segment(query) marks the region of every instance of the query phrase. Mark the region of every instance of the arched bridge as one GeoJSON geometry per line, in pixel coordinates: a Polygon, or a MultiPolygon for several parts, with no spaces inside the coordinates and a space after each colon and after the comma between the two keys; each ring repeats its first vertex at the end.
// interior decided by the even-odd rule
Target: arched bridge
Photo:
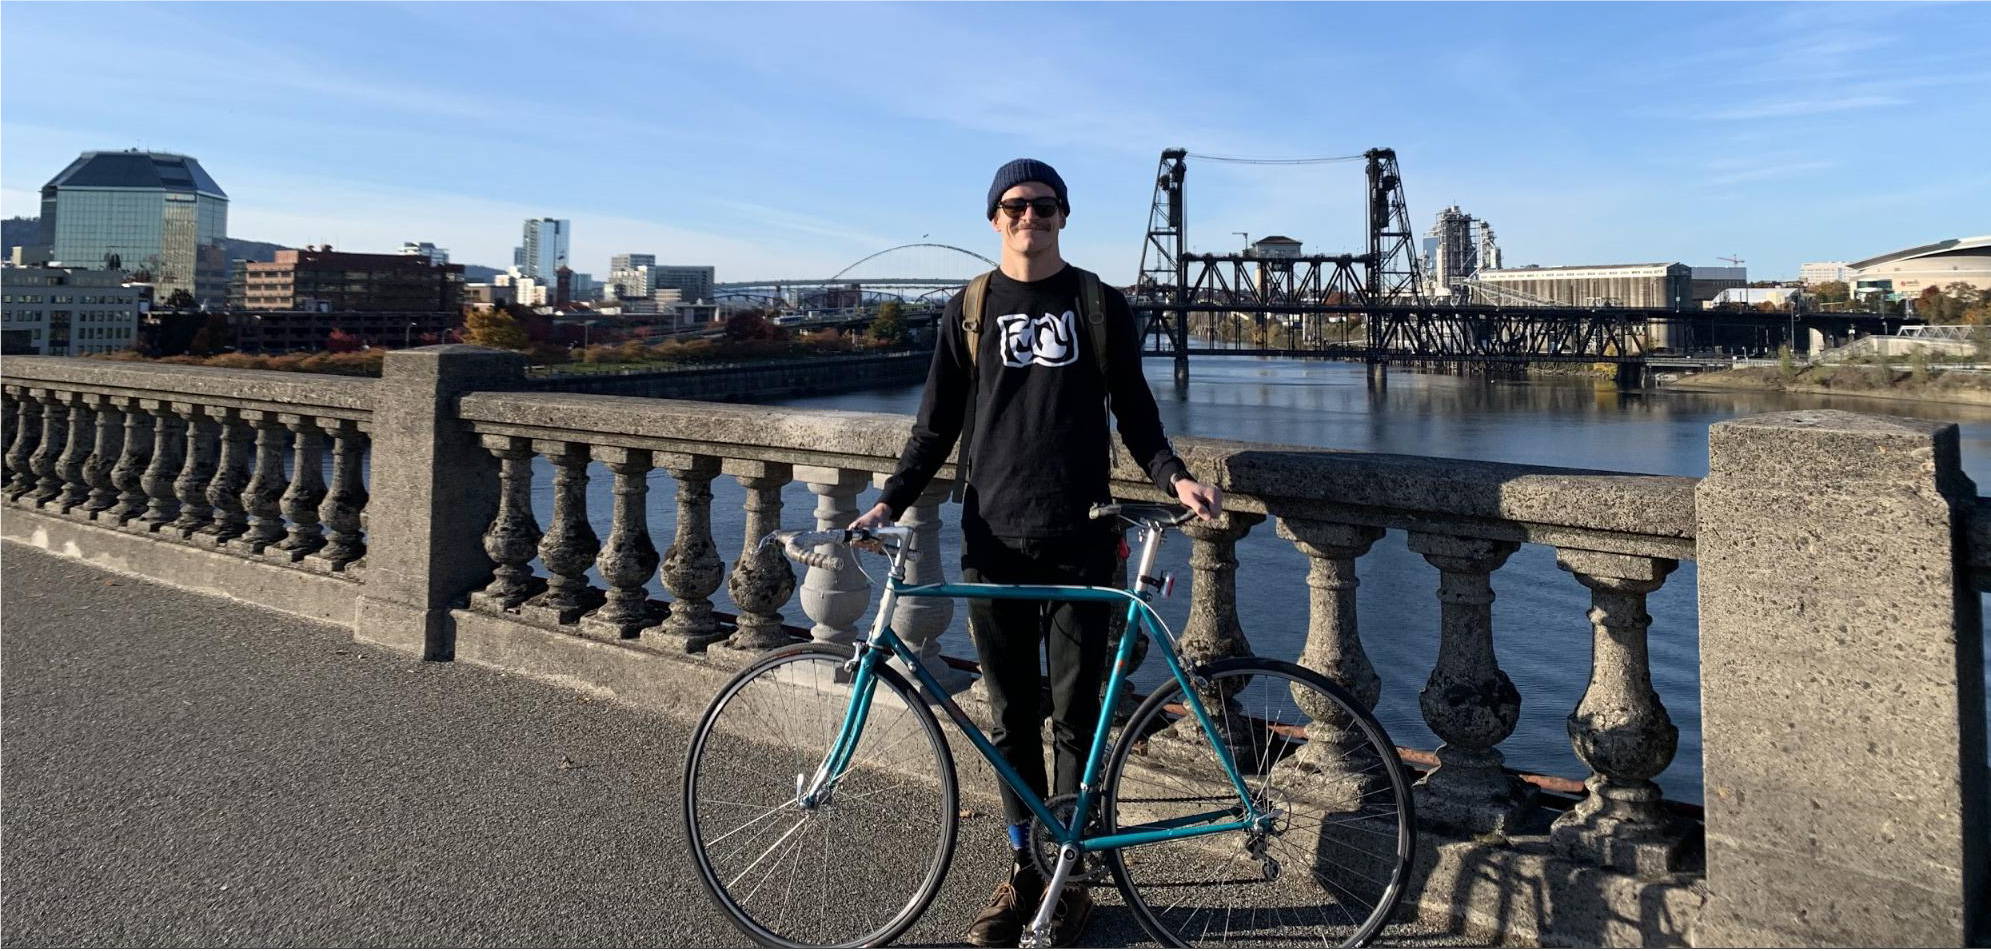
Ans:
{"type": "Polygon", "coordinates": [[[747,291],[772,288],[816,288],[860,284],[867,287],[916,288],[934,288],[957,287],[965,284],[972,274],[957,277],[867,276],[851,277],[852,272],[871,262],[899,252],[926,250],[950,252],[943,256],[923,255],[923,260],[906,261],[906,266],[921,265],[917,270],[931,271],[940,270],[939,257],[951,262],[963,255],[991,268],[997,263],[974,251],[943,243],[915,242],[889,248],[869,254],[851,263],[827,278],[781,278],[715,283],[716,291],[747,291]]]}

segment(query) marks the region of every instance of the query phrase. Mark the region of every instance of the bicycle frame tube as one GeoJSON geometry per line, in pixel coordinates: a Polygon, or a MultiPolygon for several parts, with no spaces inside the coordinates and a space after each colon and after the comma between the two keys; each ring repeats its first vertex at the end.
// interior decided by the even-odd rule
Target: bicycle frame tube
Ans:
{"type": "MultiPolygon", "coordinates": [[[[1258,819],[1229,748],[1213,741],[1212,746],[1240,801],[1235,807],[1148,825],[1137,831],[1081,840],[1078,828],[1061,822],[919,659],[883,620],[898,597],[933,597],[1100,602],[1125,602],[1129,635],[1121,639],[1105,689],[1101,711],[1081,778],[1074,816],[1088,816],[1097,795],[1096,782],[1116,706],[1127,691],[1138,634],[1166,631],[1166,627],[1139,592],[1107,587],[976,584],[967,583],[906,586],[888,578],[886,595],[853,682],[852,700],[837,741],[810,794],[828,777],[840,776],[847,768],[868,713],[876,676],[872,668],[886,652],[902,657],[925,693],[936,702],[1030,812],[1053,831],[1060,844],[1105,849],[1240,830],[1258,819]],[[1242,817],[1229,822],[1215,822],[1225,817],[1242,817]]],[[[1184,701],[1208,738],[1216,735],[1206,710],[1166,636],[1153,637],[1171,674],[1183,687],[1184,701]]]]}

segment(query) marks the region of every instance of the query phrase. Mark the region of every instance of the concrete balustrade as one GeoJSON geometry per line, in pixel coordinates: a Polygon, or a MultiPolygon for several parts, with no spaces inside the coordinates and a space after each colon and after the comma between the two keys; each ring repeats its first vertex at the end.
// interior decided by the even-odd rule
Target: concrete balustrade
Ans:
{"type": "MultiPolygon", "coordinates": [[[[1991,786],[1986,770],[1979,583],[1991,576],[1991,510],[1957,465],[1955,427],[1818,410],[1717,425],[1707,480],[1178,439],[1191,468],[1227,491],[1226,517],[1186,527],[1193,589],[1180,652],[1199,663],[1251,652],[1237,609],[1237,542],[1266,520],[1307,559],[1305,645],[1296,660],[1337,682],[1365,707],[1415,689],[1425,721],[1444,744],[1414,789],[1425,834],[1412,884],[1412,914],[1521,941],[1610,945],[1960,943],[1982,940],[1991,786]],[[1588,600],[1592,642],[1587,688],[1566,719],[1573,752],[1592,771],[1572,808],[1510,770],[1501,749],[1528,701],[1500,668],[1492,608],[1503,564],[1523,546],[1547,546],[1588,600]],[[1679,731],[1653,685],[1647,650],[1648,600],[1683,561],[1699,561],[1706,825],[1666,803],[1655,779],[1675,757],[1679,731]],[[1434,586],[1400,596],[1437,598],[1439,650],[1422,682],[1385,682],[1368,659],[1354,604],[1362,558],[1394,531],[1431,565],[1434,586]]],[[[696,712],[746,657],[803,637],[847,643],[858,631],[873,594],[853,568],[796,570],[755,543],[775,527],[840,527],[858,514],[860,494],[895,464],[907,418],[526,390],[521,362],[512,354],[446,345],[391,353],[380,381],[32,358],[10,360],[3,395],[6,537],[153,577],[352,625],[357,638],[421,656],[492,665],[684,715],[696,712]],[[745,489],[747,521],[736,553],[712,537],[712,481],[724,475],[745,489]],[[586,489],[594,462],[613,480],[606,538],[595,537],[586,489]],[[553,502],[543,530],[533,507],[534,460],[550,465],[553,502]],[[813,514],[784,510],[781,491],[799,481],[816,499],[813,514]],[[650,498],[653,470],[670,474],[673,502],[650,498]],[[723,583],[739,613],[727,616],[711,603],[723,583]]],[[[1294,760],[1323,801],[1367,780],[1343,760],[1349,724],[1318,719],[1291,725],[1309,740],[1294,760]]],[[[938,545],[951,469],[906,514],[919,540],[916,581],[943,580],[938,545]]],[[[954,606],[908,598],[892,623],[931,662],[954,606]]],[[[1112,478],[1117,497],[1154,501],[1156,492],[1124,459],[1112,478]]]]}

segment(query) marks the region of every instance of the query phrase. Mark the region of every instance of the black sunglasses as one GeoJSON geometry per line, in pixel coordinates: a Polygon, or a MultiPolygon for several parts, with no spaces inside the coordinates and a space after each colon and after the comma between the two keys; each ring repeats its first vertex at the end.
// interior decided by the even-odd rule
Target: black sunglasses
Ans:
{"type": "Polygon", "coordinates": [[[1061,202],[1054,197],[1039,197],[1032,199],[1014,198],[998,202],[998,206],[1011,218],[1022,218],[1025,208],[1034,208],[1039,218],[1050,218],[1061,210],[1061,202]]]}

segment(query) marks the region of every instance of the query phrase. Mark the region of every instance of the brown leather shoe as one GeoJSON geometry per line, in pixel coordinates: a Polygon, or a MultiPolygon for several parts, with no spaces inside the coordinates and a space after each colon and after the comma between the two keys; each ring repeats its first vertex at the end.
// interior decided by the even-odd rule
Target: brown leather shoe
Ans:
{"type": "Polygon", "coordinates": [[[1012,869],[1009,879],[996,888],[990,900],[966,933],[965,940],[973,946],[987,948],[1012,948],[1017,946],[1024,923],[1036,913],[1045,886],[1034,867],[1017,863],[1012,869]]]}
{"type": "Polygon", "coordinates": [[[1070,947],[1079,943],[1093,910],[1093,902],[1085,885],[1068,885],[1054,909],[1050,923],[1052,947],[1070,947]]]}

